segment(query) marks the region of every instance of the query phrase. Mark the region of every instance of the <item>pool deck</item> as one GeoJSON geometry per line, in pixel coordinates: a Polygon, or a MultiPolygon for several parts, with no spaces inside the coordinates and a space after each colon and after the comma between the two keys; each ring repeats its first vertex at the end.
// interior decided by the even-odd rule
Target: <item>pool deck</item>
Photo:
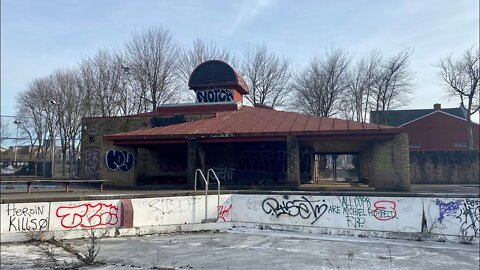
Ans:
{"type": "MultiPolygon", "coordinates": [[[[0,203],[7,203],[36,202],[67,201],[109,199],[124,199],[158,197],[189,196],[194,195],[205,195],[204,190],[198,189],[197,192],[183,187],[165,186],[139,187],[131,189],[106,187],[103,192],[99,192],[98,186],[80,185],[73,185],[67,193],[62,186],[38,187],[33,187],[31,193],[26,193],[26,188],[16,186],[14,189],[5,186],[0,189],[0,203]]],[[[321,183],[319,184],[307,184],[303,185],[297,190],[274,189],[269,190],[264,187],[260,188],[256,187],[241,187],[221,190],[221,194],[298,194],[323,196],[338,195],[369,196],[414,197],[435,197],[439,196],[448,197],[479,197],[479,185],[412,185],[410,192],[377,191],[365,185],[361,185],[345,183],[321,183]]],[[[208,194],[217,194],[217,190],[212,187],[208,194]]]]}

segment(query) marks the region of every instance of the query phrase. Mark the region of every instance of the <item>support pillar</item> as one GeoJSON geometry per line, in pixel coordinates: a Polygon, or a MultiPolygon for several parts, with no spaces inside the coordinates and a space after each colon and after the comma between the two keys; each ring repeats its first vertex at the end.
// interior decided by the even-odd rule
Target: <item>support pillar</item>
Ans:
{"type": "Polygon", "coordinates": [[[190,139],[188,140],[187,161],[187,181],[189,185],[193,185],[195,177],[195,171],[198,167],[198,142],[194,139],[190,139]]]}
{"type": "Polygon", "coordinates": [[[288,179],[287,180],[291,188],[296,189],[300,187],[300,160],[298,140],[296,136],[287,136],[287,175],[288,179]]]}
{"type": "Polygon", "coordinates": [[[397,191],[410,191],[410,172],[408,135],[404,133],[396,135],[393,139],[376,142],[373,146],[373,152],[372,154],[370,179],[372,179],[376,190],[397,191]]]}

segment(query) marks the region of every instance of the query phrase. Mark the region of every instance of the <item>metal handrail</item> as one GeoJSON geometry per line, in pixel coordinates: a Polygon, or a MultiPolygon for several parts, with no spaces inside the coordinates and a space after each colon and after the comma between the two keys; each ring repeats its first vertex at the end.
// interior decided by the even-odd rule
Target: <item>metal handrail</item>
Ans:
{"type": "Polygon", "coordinates": [[[211,168],[207,171],[207,176],[208,182],[210,179],[210,173],[211,171],[213,175],[215,180],[216,180],[218,185],[217,186],[217,221],[219,217],[219,213],[220,199],[220,182],[217,175],[216,175],[215,171],[211,168]]]}
{"type": "Polygon", "coordinates": [[[195,193],[197,189],[197,179],[198,173],[199,171],[200,175],[204,181],[205,183],[205,220],[207,220],[207,216],[208,202],[207,204],[208,198],[208,188],[209,182],[205,177],[201,169],[196,169],[195,173],[194,188],[195,193]]]}

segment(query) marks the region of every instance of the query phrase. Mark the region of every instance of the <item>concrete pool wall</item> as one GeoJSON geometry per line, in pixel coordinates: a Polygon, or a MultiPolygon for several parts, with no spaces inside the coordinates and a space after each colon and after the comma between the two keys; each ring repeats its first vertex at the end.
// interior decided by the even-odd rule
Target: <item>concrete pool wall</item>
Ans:
{"type": "Polygon", "coordinates": [[[82,237],[87,229],[106,229],[109,236],[157,234],[161,233],[225,229],[235,227],[251,227],[302,232],[422,240],[430,240],[466,242],[478,243],[480,235],[480,200],[476,197],[391,197],[369,196],[327,196],[277,193],[273,194],[254,195],[240,194],[209,195],[205,206],[205,196],[185,196],[127,199],[25,203],[9,203],[1,204],[1,242],[25,241],[31,236],[33,232],[41,232],[52,237],[73,238],[82,237]]]}

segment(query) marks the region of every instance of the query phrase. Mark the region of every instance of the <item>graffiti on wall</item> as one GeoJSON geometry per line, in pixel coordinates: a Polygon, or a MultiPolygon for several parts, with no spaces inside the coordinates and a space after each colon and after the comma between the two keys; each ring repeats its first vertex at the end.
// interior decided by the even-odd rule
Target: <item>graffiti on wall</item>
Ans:
{"type": "Polygon", "coordinates": [[[235,172],[235,168],[223,167],[212,167],[222,184],[234,183],[233,182],[235,172]]]}
{"type": "Polygon", "coordinates": [[[198,91],[196,92],[197,100],[198,103],[217,102],[228,102],[233,101],[233,95],[232,90],[224,89],[210,89],[208,90],[198,91]]]}
{"type": "MultiPolygon", "coordinates": [[[[239,222],[274,223],[289,225],[313,226],[326,228],[371,230],[389,232],[421,232],[423,216],[427,219],[428,232],[434,234],[464,236],[468,240],[480,236],[480,200],[476,198],[399,198],[355,196],[242,195],[236,194],[233,206],[232,195],[221,195],[219,206],[215,196],[210,196],[208,200],[209,217],[218,216],[218,222],[239,222]]],[[[1,204],[1,233],[14,232],[23,232],[31,230],[80,229],[104,227],[125,227],[175,224],[200,223],[204,217],[204,204],[205,200],[203,196],[190,196],[186,197],[173,197],[94,202],[85,203],[80,202],[31,203],[1,204]]]]}
{"type": "Polygon", "coordinates": [[[113,204],[95,203],[97,204],[84,203],[79,205],[67,206],[60,206],[55,210],[56,217],[60,219],[60,224],[62,228],[70,229],[75,228],[95,228],[105,226],[116,226],[119,222],[118,213],[119,215],[119,208],[113,204]]]}
{"type": "Polygon", "coordinates": [[[106,153],[105,161],[108,169],[114,171],[128,172],[132,169],[135,163],[135,158],[133,154],[129,152],[125,151],[112,150],[108,150],[106,153]]]}
{"type": "MultiPolygon", "coordinates": [[[[270,172],[287,173],[287,152],[285,151],[252,150],[243,150],[236,160],[236,167],[239,172],[249,172],[266,173],[270,172]]],[[[307,149],[303,149],[300,155],[300,174],[310,173],[311,165],[311,160],[310,153],[307,149]]]]}
{"type": "Polygon", "coordinates": [[[187,168],[185,162],[180,162],[177,157],[171,154],[166,157],[160,156],[158,158],[158,170],[162,172],[182,172],[186,171],[187,168]]]}
{"type": "Polygon", "coordinates": [[[460,222],[460,229],[463,236],[469,236],[480,237],[480,229],[479,225],[480,221],[480,200],[477,198],[473,199],[467,198],[459,208],[458,214],[456,217],[460,222]]]}
{"type": "MultiPolygon", "coordinates": [[[[29,231],[31,230],[40,231],[48,228],[48,204],[6,204],[6,215],[8,218],[8,232],[14,232],[29,231]]],[[[5,223],[1,225],[4,227],[5,223]]]]}
{"type": "MultiPolygon", "coordinates": [[[[288,154],[285,143],[275,143],[246,144],[238,144],[235,148],[235,158],[234,162],[235,172],[235,177],[234,181],[238,184],[256,184],[265,185],[279,183],[284,183],[287,181],[288,167],[288,154]]],[[[303,182],[311,180],[311,171],[312,161],[310,149],[301,147],[299,154],[300,177],[303,182]]]]}
{"type": "Polygon", "coordinates": [[[442,224],[445,217],[446,216],[456,216],[460,206],[461,201],[459,200],[454,200],[449,202],[445,202],[439,199],[436,199],[435,203],[439,208],[439,213],[438,222],[442,224]]]}
{"type": "Polygon", "coordinates": [[[397,217],[396,202],[388,200],[379,200],[374,203],[374,208],[372,211],[372,216],[374,216],[377,220],[382,221],[390,220],[397,217]]]}
{"type": "Polygon", "coordinates": [[[90,148],[85,150],[85,175],[86,179],[98,179],[99,173],[99,167],[100,153],[98,148],[90,148]]]}
{"type": "Polygon", "coordinates": [[[368,217],[372,217],[379,221],[387,221],[393,219],[397,217],[397,203],[392,200],[387,200],[381,199],[372,201],[370,197],[360,196],[350,197],[352,196],[345,196],[341,198],[341,204],[343,212],[341,213],[345,216],[347,223],[348,227],[359,228],[364,227],[368,217]]]}
{"type": "Polygon", "coordinates": [[[284,215],[292,217],[299,217],[303,219],[308,220],[313,224],[327,211],[328,207],[324,200],[310,200],[304,196],[301,197],[301,199],[289,199],[289,196],[285,195],[281,201],[271,197],[265,199],[262,204],[263,211],[267,214],[273,215],[277,217],[284,215]]]}
{"type": "Polygon", "coordinates": [[[160,127],[177,124],[186,122],[186,119],[184,115],[174,115],[176,116],[164,117],[153,117],[150,119],[150,123],[152,127],[160,127]]]}
{"type": "Polygon", "coordinates": [[[265,173],[274,171],[280,173],[287,173],[287,155],[286,151],[266,151],[250,150],[246,150],[241,152],[240,156],[237,157],[236,162],[236,167],[239,172],[250,172],[265,173]]]}
{"type": "Polygon", "coordinates": [[[0,162],[0,175],[34,175],[35,173],[35,162],[31,162],[21,161],[17,162],[3,161],[4,162],[0,162]]]}
{"type": "Polygon", "coordinates": [[[300,173],[302,174],[306,174],[310,175],[311,171],[311,162],[312,162],[311,158],[311,154],[309,150],[307,149],[303,149],[300,154],[300,173]]]}
{"type": "MultiPolygon", "coordinates": [[[[262,200],[251,198],[238,199],[244,204],[240,208],[248,213],[246,221],[256,217],[263,222],[278,222],[290,224],[297,224],[314,225],[329,226],[357,229],[370,228],[374,227],[380,229],[387,227],[398,226],[402,225],[402,221],[399,217],[399,207],[403,209],[411,207],[411,202],[405,203],[394,198],[380,198],[361,196],[301,196],[297,195],[281,196],[276,195],[274,196],[269,196],[262,200]],[[254,212],[261,212],[263,217],[259,216],[254,212]],[[249,216],[253,213],[254,217],[249,216]]],[[[413,213],[418,218],[418,222],[412,222],[416,225],[409,226],[409,230],[416,228],[421,229],[421,223],[422,211],[416,211],[413,213]]],[[[402,212],[403,218],[409,218],[412,214],[410,213],[402,212]]],[[[235,214],[239,211],[237,206],[235,206],[235,214]]],[[[243,212],[238,215],[242,216],[243,212]]]]}
{"type": "Polygon", "coordinates": [[[154,211],[159,212],[163,215],[167,214],[176,213],[189,210],[194,204],[195,203],[189,200],[184,200],[173,198],[156,198],[149,201],[148,206],[153,209],[151,210],[154,211]]]}
{"type": "MultiPolygon", "coordinates": [[[[341,203],[342,215],[346,218],[347,226],[355,228],[363,228],[366,222],[366,218],[371,215],[372,209],[371,207],[372,205],[369,197],[359,196],[352,197],[350,196],[345,196],[340,199],[341,203]]],[[[339,214],[339,212],[335,212],[339,214]]]]}
{"type": "MultiPolygon", "coordinates": [[[[438,198],[434,200],[427,200],[430,202],[425,205],[426,217],[429,231],[436,234],[457,235],[463,237],[479,237],[480,235],[480,199],[476,198],[438,198]]],[[[467,238],[463,241],[469,240],[467,238]]]]}
{"type": "Polygon", "coordinates": [[[232,213],[232,198],[230,195],[222,204],[217,207],[218,213],[218,219],[223,220],[221,221],[225,222],[229,221],[230,214],[232,213]]]}

